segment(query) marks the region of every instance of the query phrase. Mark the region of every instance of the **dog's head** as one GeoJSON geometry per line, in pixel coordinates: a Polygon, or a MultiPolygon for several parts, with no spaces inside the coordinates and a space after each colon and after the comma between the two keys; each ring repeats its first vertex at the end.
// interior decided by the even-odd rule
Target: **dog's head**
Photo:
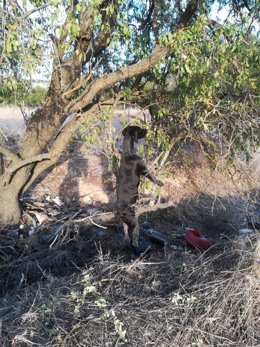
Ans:
{"type": "Polygon", "coordinates": [[[123,129],[122,133],[125,138],[127,136],[132,139],[136,142],[140,139],[141,139],[145,137],[147,133],[147,130],[139,127],[140,126],[128,126],[124,129],[123,129]]]}

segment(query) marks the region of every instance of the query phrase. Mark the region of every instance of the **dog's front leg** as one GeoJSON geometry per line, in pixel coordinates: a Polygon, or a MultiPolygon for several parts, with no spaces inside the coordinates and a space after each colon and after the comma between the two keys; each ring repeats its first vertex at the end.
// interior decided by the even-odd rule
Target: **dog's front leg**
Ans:
{"type": "Polygon", "coordinates": [[[147,177],[150,181],[161,187],[162,185],[163,187],[164,183],[156,178],[153,174],[151,174],[147,169],[143,172],[143,176],[147,177]]]}
{"type": "Polygon", "coordinates": [[[145,178],[146,177],[152,182],[159,186],[161,186],[165,185],[152,174],[149,171],[143,161],[140,161],[137,165],[137,169],[141,177],[142,174],[145,178]]]}

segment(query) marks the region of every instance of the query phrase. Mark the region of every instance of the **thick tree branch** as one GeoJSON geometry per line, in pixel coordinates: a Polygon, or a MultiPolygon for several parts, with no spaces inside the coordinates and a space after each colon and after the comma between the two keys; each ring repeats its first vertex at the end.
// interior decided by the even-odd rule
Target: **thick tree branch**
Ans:
{"type": "Polygon", "coordinates": [[[42,161],[46,160],[50,160],[51,157],[50,154],[46,153],[42,154],[41,154],[34,157],[23,160],[19,158],[19,162],[16,161],[14,164],[9,166],[5,171],[1,177],[1,185],[4,186],[10,182],[14,176],[15,173],[19,170],[31,164],[42,161]]]}
{"type": "Polygon", "coordinates": [[[159,62],[161,58],[164,58],[171,54],[171,48],[158,45],[156,45],[151,55],[143,59],[137,63],[129,66],[124,67],[117,71],[107,75],[103,75],[92,83],[87,90],[80,95],[77,99],[73,100],[69,103],[65,109],[65,111],[67,114],[76,112],[82,109],[87,105],[92,102],[93,99],[97,94],[106,89],[127,78],[130,78],[140,74],[146,72],[153,67],[159,62]]]}
{"type": "Polygon", "coordinates": [[[182,14],[179,21],[178,22],[177,28],[182,27],[184,27],[188,25],[190,20],[197,10],[199,5],[202,2],[199,0],[190,0],[187,5],[185,10],[182,14]]]}
{"type": "Polygon", "coordinates": [[[78,49],[85,53],[84,63],[88,62],[92,58],[99,56],[102,51],[108,47],[112,39],[116,24],[117,11],[121,1],[115,0],[105,0],[100,3],[99,8],[99,12],[102,17],[102,24],[99,30],[98,34],[94,34],[94,24],[95,18],[93,10],[88,10],[81,14],[80,19],[81,38],[78,41],[77,49],[78,49]],[[112,5],[114,11],[112,15],[107,12],[108,7],[112,5]]]}
{"type": "Polygon", "coordinates": [[[1,145],[0,146],[0,153],[4,154],[6,157],[10,158],[13,162],[17,163],[17,162],[21,161],[21,158],[16,154],[5,147],[1,145]]]}
{"type": "Polygon", "coordinates": [[[116,98],[110,99],[105,101],[100,104],[100,103],[93,104],[86,112],[81,114],[77,114],[76,118],[70,122],[67,123],[61,130],[53,144],[49,150],[49,155],[51,159],[47,161],[40,162],[35,166],[33,174],[23,189],[23,194],[27,190],[43,171],[49,168],[55,164],[59,158],[61,153],[65,150],[71,140],[71,138],[76,132],[82,124],[84,124],[86,118],[94,114],[101,112],[105,108],[109,108],[114,105],[118,103],[121,96],[120,93],[116,98]]]}
{"type": "Polygon", "coordinates": [[[158,43],[159,34],[158,19],[159,7],[158,0],[154,0],[153,3],[154,1],[154,11],[153,11],[154,13],[153,17],[152,26],[154,32],[156,43],[158,43]]]}
{"type": "Polygon", "coordinates": [[[14,173],[21,168],[25,166],[29,165],[33,163],[38,162],[45,160],[50,160],[51,158],[50,154],[46,153],[43,154],[41,154],[34,157],[23,160],[19,160],[21,161],[17,163],[17,164],[9,166],[6,171],[7,172],[12,174],[14,173]]]}

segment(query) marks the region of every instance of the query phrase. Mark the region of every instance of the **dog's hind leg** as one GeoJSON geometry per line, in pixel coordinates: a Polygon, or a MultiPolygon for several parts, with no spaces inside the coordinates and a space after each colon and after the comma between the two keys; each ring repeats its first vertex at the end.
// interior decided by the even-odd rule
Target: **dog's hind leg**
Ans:
{"type": "Polygon", "coordinates": [[[138,248],[139,233],[139,226],[138,219],[135,214],[135,211],[133,207],[129,207],[120,213],[120,217],[123,223],[123,227],[124,231],[125,239],[129,241],[130,245],[136,248],[138,248]]]}
{"type": "Polygon", "coordinates": [[[124,238],[126,242],[130,243],[130,240],[128,228],[128,224],[124,222],[123,223],[124,238]]]}
{"type": "Polygon", "coordinates": [[[138,220],[135,215],[133,217],[131,225],[131,232],[130,232],[132,240],[131,241],[132,246],[136,248],[137,249],[139,245],[139,233],[140,233],[138,220]]]}

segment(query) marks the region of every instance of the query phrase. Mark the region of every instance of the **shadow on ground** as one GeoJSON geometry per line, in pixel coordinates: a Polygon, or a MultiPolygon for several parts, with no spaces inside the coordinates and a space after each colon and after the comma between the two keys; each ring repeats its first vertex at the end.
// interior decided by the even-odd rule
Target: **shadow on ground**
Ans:
{"type": "MultiPolygon", "coordinates": [[[[59,221],[41,225],[32,236],[21,240],[11,239],[6,236],[5,246],[0,246],[1,256],[0,292],[1,296],[11,291],[44,279],[50,274],[54,276],[64,276],[74,272],[91,263],[101,256],[109,255],[115,259],[119,257],[123,263],[136,259],[124,241],[120,227],[114,224],[104,228],[99,228],[91,223],[95,218],[90,219],[86,218],[90,210],[82,211],[77,220],[71,219],[72,212],[68,215],[64,214],[59,221]]],[[[256,220],[259,206],[258,202],[248,205],[241,198],[233,196],[221,197],[199,194],[183,200],[176,206],[156,206],[140,215],[139,219],[141,227],[144,222],[148,222],[157,231],[168,237],[170,241],[169,245],[164,249],[154,243],[151,251],[144,256],[147,261],[166,261],[170,260],[171,266],[180,266],[180,264],[194,261],[194,258],[204,256],[202,251],[190,248],[186,243],[183,236],[186,227],[192,227],[200,230],[204,236],[213,242],[212,248],[206,252],[206,257],[222,251],[225,247],[230,247],[239,234],[238,229],[246,226],[245,220],[256,220]]],[[[257,192],[252,192],[251,196],[257,197],[257,192]]],[[[223,269],[227,266],[223,262],[223,269]]]]}
{"type": "Polygon", "coordinates": [[[69,209],[92,204],[102,204],[111,202],[113,200],[114,182],[111,178],[111,174],[108,170],[108,159],[103,153],[86,155],[83,141],[73,140],[70,144],[66,152],[60,158],[56,164],[41,174],[25,196],[25,201],[29,199],[41,201],[47,194],[52,198],[59,197],[62,203],[69,209]]]}
{"type": "Polygon", "coordinates": [[[97,347],[127,345],[132,347],[141,346],[167,347],[174,346],[259,346],[259,281],[255,276],[253,269],[253,253],[258,231],[243,235],[238,235],[238,228],[243,225],[245,216],[252,218],[256,212],[255,205],[248,207],[242,199],[237,197],[216,197],[208,195],[198,195],[182,201],[177,205],[145,212],[140,217],[140,223],[147,221],[157,230],[170,238],[170,244],[164,249],[154,245],[152,251],[139,258],[133,256],[123,242],[122,235],[114,225],[104,229],[86,223],[86,214],[78,215],[79,219],[67,223],[60,234],[54,233],[58,238],[47,239],[58,227],[54,224],[39,228],[37,233],[41,235],[42,245],[13,240],[1,245],[1,271],[0,275],[1,293],[0,303],[1,335],[1,346],[78,346],[97,347]],[[214,245],[207,251],[201,251],[190,248],[184,243],[183,234],[185,226],[200,228],[204,235],[214,241],[214,245]]]}

